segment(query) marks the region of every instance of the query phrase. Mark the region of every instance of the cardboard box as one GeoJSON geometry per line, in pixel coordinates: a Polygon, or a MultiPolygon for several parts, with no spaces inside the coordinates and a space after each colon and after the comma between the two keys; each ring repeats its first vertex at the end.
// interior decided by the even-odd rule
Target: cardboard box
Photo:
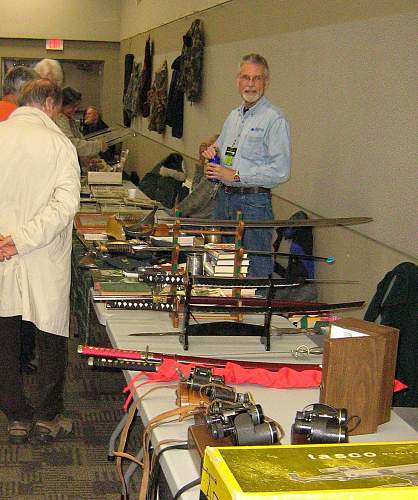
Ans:
{"type": "Polygon", "coordinates": [[[211,447],[206,448],[201,481],[201,500],[263,499],[322,500],[351,500],[356,499],[379,500],[392,498],[409,500],[418,499],[418,440],[405,442],[315,445],[259,446],[215,448],[211,447]]]}

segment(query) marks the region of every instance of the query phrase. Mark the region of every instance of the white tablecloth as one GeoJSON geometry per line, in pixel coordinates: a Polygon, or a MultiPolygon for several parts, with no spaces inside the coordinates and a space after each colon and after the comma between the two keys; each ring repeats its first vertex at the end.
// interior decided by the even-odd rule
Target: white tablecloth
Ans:
{"type": "MultiPolygon", "coordinates": [[[[150,351],[191,355],[213,355],[231,357],[235,352],[238,358],[245,358],[244,352],[253,352],[260,349],[254,359],[265,359],[273,356],[277,362],[298,361],[281,354],[265,353],[257,338],[223,337],[191,337],[189,351],[184,351],[176,336],[157,336],[135,337],[128,334],[144,332],[163,332],[170,331],[170,321],[167,314],[148,311],[134,312],[139,316],[127,315],[113,316],[108,319],[106,326],[113,347],[142,350],[148,346],[150,351]]],[[[297,411],[312,403],[318,402],[320,389],[271,389],[255,385],[241,385],[236,388],[240,392],[251,392],[256,402],[261,404],[265,414],[279,422],[286,432],[282,444],[290,444],[290,430],[297,411]]],[[[161,465],[173,495],[183,486],[199,476],[200,472],[189,451],[179,450],[171,450],[162,455],[161,465]]],[[[418,440],[418,433],[399,416],[392,411],[391,421],[380,426],[375,434],[350,437],[350,442],[418,440]]],[[[156,415],[175,407],[175,391],[168,389],[162,389],[153,393],[142,401],[140,415],[145,425],[156,415]]],[[[161,441],[167,439],[187,440],[187,430],[192,421],[168,423],[157,427],[153,432],[152,440],[154,447],[161,441]]],[[[287,335],[283,337],[273,337],[272,351],[284,351],[303,343],[315,345],[310,338],[296,335],[292,338],[287,335]]],[[[181,499],[194,500],[199,499],[199,487],[195,487],[182,495],[181,499]]],[[[137,372],[124,372],[128,382],[137,372]]],[[[141,395],[145,389],[137,390],[137,396],[141,395]]],[[[151,387],[149,384],[145,386],[147,391],[151,387]]]]}

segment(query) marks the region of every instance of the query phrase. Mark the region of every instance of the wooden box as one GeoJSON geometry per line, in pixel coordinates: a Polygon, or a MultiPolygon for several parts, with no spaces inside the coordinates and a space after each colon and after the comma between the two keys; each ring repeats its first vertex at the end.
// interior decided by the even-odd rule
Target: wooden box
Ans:
{"type": "Polygon", "coordinates": [[[339,408],[347,408],[349,416],[357,416],[361,418],[361,422],[350,434],[354,435],[373,433],[377,431],[377,426],[389,420],[393,393],[393,384],[395,372],[399,331],[397,329],[351,318],[347,318],[333,323],[330,334],[326,338],[324,344],[323,367],[323,374],[320,392],[320,402],[339,408]]]}

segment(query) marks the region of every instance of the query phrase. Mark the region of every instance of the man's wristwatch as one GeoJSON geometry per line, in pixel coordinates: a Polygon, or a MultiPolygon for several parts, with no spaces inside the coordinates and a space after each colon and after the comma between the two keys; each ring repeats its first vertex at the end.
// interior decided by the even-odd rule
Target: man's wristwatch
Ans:
{"type": "Polygon", "coordinates": [[[239,171],[237,170],[236,169],[233,177],[233,181],[236,182],[240,182],[241,179],[240,178],[239,171]]]}

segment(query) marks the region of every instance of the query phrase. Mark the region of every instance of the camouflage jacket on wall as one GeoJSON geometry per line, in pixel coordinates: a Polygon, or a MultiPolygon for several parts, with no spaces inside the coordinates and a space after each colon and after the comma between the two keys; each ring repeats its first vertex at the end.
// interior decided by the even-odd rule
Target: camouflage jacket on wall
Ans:
{"type": "Polygon", "coordinates": [[[138,105],[140,85],[141,81],[142,65],[141,63],[137,64],[133,64],[131,75],[127,89],[123,100],[124,108],[125,113],[131,118],[132,118],[138,115],[138,105]]]}
{"type": "Polygon", "coordinates": [[[167,61],[164,62],[160,70],[155,73],[155,78],[148,96],[148,100],[150,104],[150,119],[148,127],[149,130],[162,134],[165,129],[166,119],[167,99],[168,77],[167,61]]]}
{"type": "Polygon", "coordinates": [[[202,27],[200,19],[196,19],[192,24],[186,35],[183,36],[183,47],[181,56],[182,60],[180,75],[178,82],[178,89],[184,92],[188,101],[195,102],[199,100],[201,96],[203,59],[204,40],[202,27]]]}

